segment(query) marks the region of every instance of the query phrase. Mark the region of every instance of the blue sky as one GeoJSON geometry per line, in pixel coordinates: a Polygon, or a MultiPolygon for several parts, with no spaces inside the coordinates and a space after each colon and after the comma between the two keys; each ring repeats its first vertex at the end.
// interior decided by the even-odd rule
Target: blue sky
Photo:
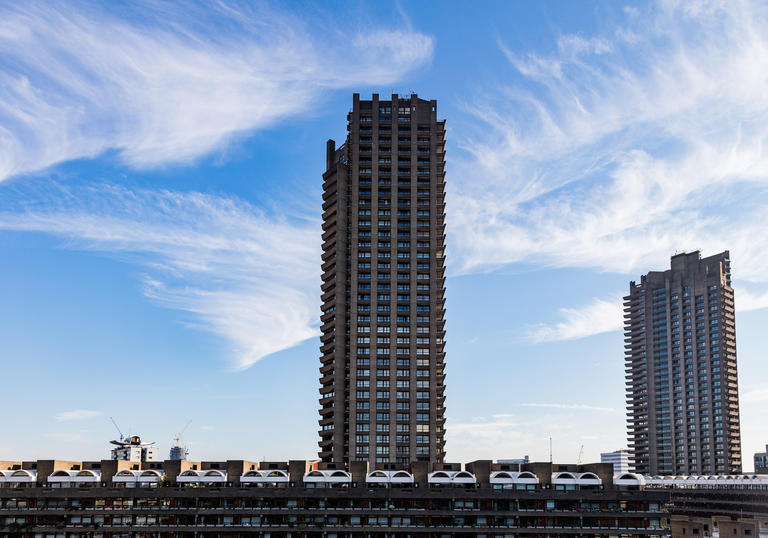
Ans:
{"type": "Polygon", "coordinates": [[[575,461],[583,444],[585,461],[626,445],[620,297],[642,272],[664,269],[675,251],[701,249],[706,256],[730,248],[734,276],[745,470],[768,439],[768,368],[761,336],[768,321],[768,156],[768,14],[764,5],[746,2],[534,2],[260,3],[22,3],[0,1],[0,347],[5,415],[0,458],[105,458],[114,431],[108,417],[167,451],[174,433],[192,418],[185,437],[194,458],[312,458],[316,453],[321,178],[326,138],[343,139],[352,93],[409,93],[436,100],[448,127],[447,448],[449,461],[522,456],[546,460],[552,436],[555,460],[575,461]]]}

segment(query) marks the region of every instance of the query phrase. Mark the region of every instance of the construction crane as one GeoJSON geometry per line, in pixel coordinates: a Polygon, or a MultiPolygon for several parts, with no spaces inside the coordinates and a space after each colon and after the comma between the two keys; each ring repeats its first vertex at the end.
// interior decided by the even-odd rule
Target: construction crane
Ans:
{"type": "Polygon", "coordinates": [[[113,424],[117,430],[119,434],[119,441],[122,442],[127,439],[122,433],[119,427],[113,417],[110,417],[110,419],[113,424]]]}
{"type": "Polygon", "coordinates": [[[178,446],[180,440],[182,440],[183,434],[189,426],[191,424],[192,420],[190,419],[186,424],[174,437],[174,442],[175,440],[178,446]]]}
{"type": "Polygon", "coordinates": [[[173,439],[175,444],[171,447],[169,459],[173,460],[185,460],[188,456],[189,452],[187,448],[182,445],[183,434],[189,426],[193,420],[189,420],[185,426],[177,433],[175,435],[173,439]]]}
{"type": "Polygon", "coordinates": [[[583,443],[580,448],[579,454],[577,460],[577,464],[581,464],[583,455],[584,447],[583,443]]]}

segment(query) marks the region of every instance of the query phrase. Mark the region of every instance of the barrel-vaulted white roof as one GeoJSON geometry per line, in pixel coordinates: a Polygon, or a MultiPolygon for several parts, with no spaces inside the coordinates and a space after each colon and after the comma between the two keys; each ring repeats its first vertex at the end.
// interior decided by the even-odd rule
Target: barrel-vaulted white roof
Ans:
{"type": "Polygon", "coordinates": [[[25,483],[36,482],[37,478],[37,471],[33,470],[19,469],[14,470],[6,470],[0,471],[0,483],[25,483]]]}
{"type": "Polygon", "coordinates": [[[284,470],[250,470],[241,475],[240,479],[241,483],[285,483],[289,482],[289,474],[284,470]]]}
{"type": "Polygon", "coordinates": [[[617,486],[644,486],[646,483],[646,479],[643,475],[635,473],[622,473],[614,475],[614,484],[617,486]]]}
{"type": "Polygon", "coordinates": [[[504,471],[499,471],[491,473],[489,481],[492,484],[502,484],[506,485],[511,484],[539,484],[539,479],[534,473],[527,471],[520,472],[504,471]]]}
{"type": "Polygon", "coordinates": [[[433,484],[472,484],[476,483],[476,479],[475,475],[467,471],[436,471],[428,474],[428,483],[433,484]]]}
{"type": "Polygon", "coordinates": [[[101,481],[101,472],[98,470],[57,470],[48,476],[48,482],[53,483],[69,482],[92,483],[97,483],[101,481]]]}
{"type": "Polygon", "coordinates": [[[203,470],[195,470],[189,469],[184,471],[177,476],[177,482],[182,483],[223,483],[227,481],[227,475],[224,471],[215,469],[203,470]]]}
{"type": "Polygon", "coordinates": [[[303,476],[303,481],[306,483],[314,483],[318,482],[327,483],[351,483],[351,475],[349,472],[342,470],[311,470],[303,476]]]}
{"type": "Polygon", "coordinates": [[[155,482],[163,477],[164,473],[159,470],[153,469],[145,469],[147,470],[140,471],[137,476],[137,482],[155,482]]]}
{"type": "Polygon", "coordinates": [[[555,485],[571,485],[588,486],[601,485],[602,483],[601,479],[595,474],[591,472],[577,473],[579,472],[569,472],[566,471],[562,472],[552,473],[551,482],[555,485]]]}
{"type": "Polygon", "coordinates": [[[388,470],[376,470],[366,475],[366,483],[413,483],[414,479],[413,475],[405,471],[401,470],[394,471],[388,470]]]}
{"type": "Polygon", "coordinates": [[[651,487],[711,488],[721,488],[725,487],[742,488],[758,487],[763,488],[768,488],[768,475],[750,474],[752,475],[699,475],[677,476],[649,476],[645,477],[645,485],[651,487]]]}
{"type": "Polygon", "coordinates": [[[132,470],[124,469],[115,474],[112,479],[112,482],[119,483],[152,483],[156,482],[164,476],[163,472],[155,469],[137,470],[132,470]]]}
{"type": "Polygon", "coordinates": [[[134,483],[136,482],[141,471],[124,469],[116,473],[112,478],[112,482],[119,483],[134,483]]]}

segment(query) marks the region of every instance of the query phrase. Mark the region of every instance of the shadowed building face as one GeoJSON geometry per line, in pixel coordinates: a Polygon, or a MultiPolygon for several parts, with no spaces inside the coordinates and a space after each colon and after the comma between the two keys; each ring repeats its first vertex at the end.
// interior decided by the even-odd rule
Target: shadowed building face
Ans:
{"type": "Polygon", "coordinates": [[[671,269],[661,272],[653,271],[643,275],[639,284],[630,282],[630,293],[624,300],[629,444],[633,451],[635,469],[640,473],[656,475],[732,474],[741,472],[741,457],[734,307],[734,294],[731,285],[729,251],[703,259],[697,251],[671,257],[671,269]]]}
{"type": "Polygon", "coordinates": [[[332,139],[327,146],[327,169],[323,177],[323,227],[320,408],[320,458],[327,462],[368,461],[373,469],[416,461],[440,462],[444,459],[445,225],[445,122],[437,122],[437,101],[394,95],[383,101],[375,93],[370,101],[361,101],[356,93],[348,120],[347,142],[337,149],[332,139]]]}

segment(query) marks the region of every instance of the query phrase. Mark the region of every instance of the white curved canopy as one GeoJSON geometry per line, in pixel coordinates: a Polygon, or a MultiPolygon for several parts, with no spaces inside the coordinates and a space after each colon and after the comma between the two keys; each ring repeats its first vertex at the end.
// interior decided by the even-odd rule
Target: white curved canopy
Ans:
{"type": "Polygon", "coordinates": [[[86,483],[97,483],[101,481],[101,472],[98,470],[84,469],[86,470],[67,470],[61,469],[55,471],[50,475],[48,477],[47,481],[50,483],[67,483],[71,482],[86,483]]]}
{"type": "Polygon", "coordinates": [[[591,472],[586,472],[582,473],[565,471],[563,472],[553,473],[551,480],[553,485],[568,485],[591,486],[602,485],[602,480],[597,475],[591,472]]]}
{"type": "Polygon", "coordinates": [[[222,483],[227,481],[227,476],[225,472],[217,469],[201,470],[195,470],[189,469],[184,471],[177,476],[177,483],[222,483]]]}
{"type": "Polygon", "coordinates": [[[287,483],[289,480],[289,474],[284,470],[278,470],[275,469],[271,470],[250,470],[240,476],[240,483],[287,483]]]}
{"type": "Polygon", "coordinates": [[[400,470],[394,471],[377,470],[370,473],[366,476],[366,483],[413,483],[414,479],[413,475],[405,471],[400,470]]]}
{"type": "Polygon", "coordinates": [[[593,486],[602,485],[602,481],[595,473],[589,472],[585,472],[578,475],[578,482],[580,486],[593,486]]]}
{"type": "Polygon", "coordinates": [[[646,480],[644,476],[636,473],[623,473],[615,475],[614,484],[617,486],[643,486],[646,484],[646,480]]]}
{"type": "Polygon", "coordinates": [[[116,473],[112,478],[112,483],[135,483],[141,471],[134,470],[124,469],[116,473]]]}
{"type": "Polygon", "coordinates": [[[18,469],[16,470],[4,470],[0,476],[0,483],[27,483],[36,482],[37,478],[37,471],[34,470],[18,469]]]}
{"type": "Polygon", "coordinates": [[[645,477],[645,481],[646,485],[651,487],[674,488],[748,488],[756,487],[763,488],[768,487],[768,475],[754,475],[709,475],[669,476],[659,476],[645,477]]]}
{"type": "Polygon", "coordinates": [[[433,484],[472,484],[476,483],[476,476],[467,471],[436,471],[428,474],[428,483],[433,484]]]}
{"type": "Polygon", "coordinates": [[[557,473],[553,473],[551,479],[552,484],[559,485],[577,485],[577,473],[567,472],[559,472],[557,473]]]}
{"type": "Polygon", "coordinates": [[[349,472],[342,470],[312,470],[304,475],[303,480],[306,483],[315,483],[319,482],[326,483],[351,483],[351,475],[349,472]]]}
{"type": "Polygon", "coordinates": [[[539,484],[539,479],[534,473],[527,471],[520,472],[504,471],[499,471],[491,473],[489,481],[492,484],[500,484],[504,485],[519,484],[539,484]]]}

